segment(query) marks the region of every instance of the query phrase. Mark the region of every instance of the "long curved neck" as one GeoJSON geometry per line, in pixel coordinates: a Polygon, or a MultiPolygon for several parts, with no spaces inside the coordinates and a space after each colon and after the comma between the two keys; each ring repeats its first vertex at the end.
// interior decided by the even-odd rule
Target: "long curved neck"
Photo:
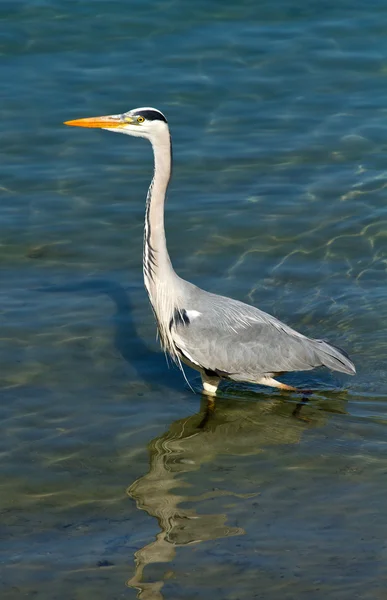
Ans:
{"type": "Polygon", "coordinates": [[[154,175],[147,194],[145,218],[143,258],[144,278],[146,288],[151,296],[156,282],[163,281],[176,275],[172,267],[166,244],[164,221],[164,208],[167,188],[170,180],[172,167],[172,150],[169,132],[166,128],[164,135],[160,135],[152,143],[154,155],[154,175]]]}
{"type": "Polygon", "coordinates": [[[164,224],[164,208],[166,193],[172,170],[172,154],[171,141],[168,128],[166,126],[164,131],[159,134],[156,139],[152,140],[152,144],[154,155],[154,175],[148,191],[146,203],[144,234],[143,264],[144,282],[156,317],[162,345],[174,355],[173,342],[170,336],[170,323],[175,311],[179,304],[180,280],[172,266],[167,248],[164,224]]]}

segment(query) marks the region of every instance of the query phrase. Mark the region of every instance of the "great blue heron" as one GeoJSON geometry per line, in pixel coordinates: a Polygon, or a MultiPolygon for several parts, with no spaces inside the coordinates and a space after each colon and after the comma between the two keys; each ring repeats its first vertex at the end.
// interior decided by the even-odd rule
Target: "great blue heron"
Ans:
{"type": "Polygon", "coordinates": [[[303,371],[322,366],[348,374],[355,374],[355,366],[344,351],[324,340],[308,338],[266,313],[253,306],[205,291],[179,277],[173,269],[167,249],[164,225],[164,204],[172,166],[171,139],[166,117],[159,111],[150,107],[141,107],[122,114],[66,121],[67,125],[104,129],[147,139],[151,142],[154,154],[154,174],[147,194],[144,231],[143,264],[144,281],[156,319],[162,346],[181,368],[182,362],[199,371],[202,378],[204,393],[215,396],[221,379],[258,384],[288,390],[297,389],[274,379],[279,375],[293,371],[303,371]]]}

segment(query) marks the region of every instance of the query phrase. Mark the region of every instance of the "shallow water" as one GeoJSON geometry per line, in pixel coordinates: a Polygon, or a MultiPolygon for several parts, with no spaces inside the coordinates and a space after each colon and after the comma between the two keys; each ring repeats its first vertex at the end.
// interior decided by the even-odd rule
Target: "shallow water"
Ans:
{"type": "Polygon", "coordinates": [[[387,374],[385,366],[387,307],[386,285],[387,13],[385,2],[342,1],[301,4],[291,0],[271,2],[160,2],[17,0],[2,3],[2,78],[0,243],[1,285],[0,524],[1,598],[84,599],[126,598],[157,599],[383,599],[387,582],[386,466],[387,374]],[[155,326],[142,284],[141,257],[144,200],[153,165],[148,143],[99,131],[64,128],[65,119],[121,112],[142,105],[156,106],[168,114],[174,142],[175,169],[167,206],[167,233],[170,252],[178,274],[207,289],[254,303],[311,336],[323,336],[348,349],[359,371],[355,379],[321,371],[287,377],[287,381],[317,390],[308,403],[253,386],[225,385],[214,413],[207,410],[196,373],[186,372],[195,396],[177,370],[168,367],[155,339],[155,326]]]}

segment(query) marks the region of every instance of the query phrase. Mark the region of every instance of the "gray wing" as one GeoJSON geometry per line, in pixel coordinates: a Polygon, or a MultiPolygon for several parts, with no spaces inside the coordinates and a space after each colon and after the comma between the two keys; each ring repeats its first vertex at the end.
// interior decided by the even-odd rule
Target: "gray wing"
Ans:
{"type": "Polygon", "coordinates": [[[254,307],[232,299],[212,294],[193,287],[186,299],[185,306],[177,311],[171,325],[174,341],[178,349],[185,358],[200,368],[214,371],[235,380],[254,381],[264,375],[282,372],[309,370],[319,366],[325,366],[331,369],[350,374],[355,374],[355,368],[345,352],[323,340],[310,339],[294,330],[275,318],[254,307]]]}

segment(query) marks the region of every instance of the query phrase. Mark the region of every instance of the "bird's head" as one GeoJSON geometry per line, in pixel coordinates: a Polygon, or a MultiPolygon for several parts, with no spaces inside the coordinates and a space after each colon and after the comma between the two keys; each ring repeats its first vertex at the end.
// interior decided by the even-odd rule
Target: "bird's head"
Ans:
{"type": "Polygon", "coordinates": [[[65,122],[66,125],[93,128],[99,128],[134,136],[147,138],[152,142],[168,130],[167,120],[163,114],[155,108],[146,107],[137,108],[121,114],[98,117],[84,118],[65,122]]]}

